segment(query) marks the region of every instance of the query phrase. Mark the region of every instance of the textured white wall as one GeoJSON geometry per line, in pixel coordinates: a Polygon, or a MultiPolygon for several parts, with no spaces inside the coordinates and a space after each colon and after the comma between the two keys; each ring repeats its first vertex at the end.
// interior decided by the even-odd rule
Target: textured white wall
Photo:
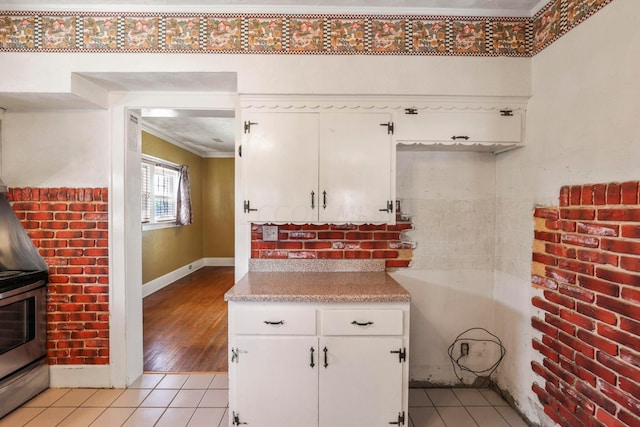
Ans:
{"type": "Polygon", "coordinates": [[[534,294],[530,284],[531,250],[533,231],[532,211],[536,205],[557,205],[561,185],[633,180],[639,180],[640,132],[638,121],[640,114],[640,84],[638,80],[640,65],[640,36],[637,31],[640,20],[640,3],[636,0],[616,0],[610,4],[532,59],[533,94],[528,107],[526,148],[499,156],[497,164],[497,217],[495,298],[498,316],[496,324],[507,344],[509,354],[500,372],[500,383],[516,400],[520,409],[533,421],[539,416],[543,425],[553,425],[543,414],[530,386],[536,378],[531,371],[530,360],[538,358],[530,344],[533,332],[529,321],[534,312],[529,301],[534,294]]]}
{"type": "Polygon", "coordinates": [[[110,170],[110,158],[109,139],[110,131],[108,111],[64,112],[15,113],[9,111],[2,116],[2,176],[6,184],[11,187],[105,187],[109,184],[110,170]]]}
{"type": "Polygon", "coordinates": [[[529,58],[483,57],[410,56],[290,55],[226,54],[72,53],[24,53],[2,52],[3,61],[12,67],[0,67],[0,92],[71,93],[71,73],[94,72],[238,72],[238,92],[244,94],[260,93],[269,94],[346,94],[469,95],[530,96],[529,58]]]}
{"type": "MultiPolygon", "coordinates": [[[[417,243],[410,270],[400,270],[392,275],[412,293],[410,375],[412,381],[426,381],[433,384],[458,384],[446,349],[459,334],[470,328],[481,327],[492,331],[494,326],[493,280],[495,221],[495,158],[493,154],[456,152],[411,152],[397,153],[397,196],[401,201],[402,211],[411,215],[414,228],[406,236],[417,243]]],[[[481,363],[494,358],[494,353],[484,350],[480,344],[471,343],[471,355],[481,363]]]]}

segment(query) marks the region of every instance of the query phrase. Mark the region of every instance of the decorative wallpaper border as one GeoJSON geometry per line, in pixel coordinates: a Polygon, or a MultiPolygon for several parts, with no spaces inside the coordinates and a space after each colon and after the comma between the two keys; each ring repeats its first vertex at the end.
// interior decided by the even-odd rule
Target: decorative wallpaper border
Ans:
{"type": "Polygon", "coordinates": [[[267,14],[131,13],[77,12],[0,12],[0,51],[37,52],[93,52],[210,53],[399,55],[500,56],[532,56],[613,0],[552,0],[534,18],[502,17],[470,17],[423,15],[365,15],[267,14]]]}
{"type": "Polygon", "coordinates": [[[532,18],[530,23],[531,33],[530,55],[532,56],[538,53],[579,24],[594,14],[606,5],[614,0],[555,0],[550,2],[544,7],[532,18]]]}

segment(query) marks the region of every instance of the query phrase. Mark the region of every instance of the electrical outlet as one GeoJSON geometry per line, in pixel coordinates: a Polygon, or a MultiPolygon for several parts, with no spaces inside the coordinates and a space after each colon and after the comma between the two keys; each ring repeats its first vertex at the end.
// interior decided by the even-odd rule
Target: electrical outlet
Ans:
{"type": "Polygon", "coordinates": [[[460,353],[461,357],[468,356],[469,354],[469,343],[465,342],[462,342],[460,348],[460,353]]]}
{"type": "Polygon", "coordinates": [[[271,226],[263,225],[262,228],[263,241],[277,241],[278,239],[278,226],[271,226]]]}

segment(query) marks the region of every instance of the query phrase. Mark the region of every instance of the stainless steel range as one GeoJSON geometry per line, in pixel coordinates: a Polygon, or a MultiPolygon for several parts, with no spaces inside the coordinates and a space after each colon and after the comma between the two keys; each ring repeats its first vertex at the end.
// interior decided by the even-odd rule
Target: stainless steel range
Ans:
{"type": "Polygon", "coordinates": [[[18,220],[5,196],[0,193],[0,418],[19,406],[49,386],[49,368],[46,357],[46,305],[48,273],[47,266],[18,220]]]}
{"type": "Polygon", "coordinates": [[[22,271],[0,272],[0,418],[45,389],[49,387],[49,369],[46,357],[46,293],[47,273],[42,271],[26,272],[22,271]]]}

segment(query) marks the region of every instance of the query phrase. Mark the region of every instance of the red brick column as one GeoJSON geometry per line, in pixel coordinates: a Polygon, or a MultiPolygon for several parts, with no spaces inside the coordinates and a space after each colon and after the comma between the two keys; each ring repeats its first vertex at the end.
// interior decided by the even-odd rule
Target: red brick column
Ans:
{"type": "Polygon", "coordinates": [[[109,363],[109,297],[108,254],[108,193],[106,188],[12,188],[7,194],[8,200],[49,267],[48,301],[47,306],[48,332],[48,355],[50,364],[67,364],[92,365],[109,363]]]}
{"type": "Polygon", "coordinates": [[[562,426],[640,426],[640,210],[638,181],[564,187],[560,191],[559,207],[539,208],[534,211],[535,226],[532,261],[532,284],[543,291],[531,301],[541,314],[532,318],[531,324],[540,334],[533,342],[533,347],[543,355],[542,363],[532,362],[532,369],[541,379],[532,386],[549,417],[562,426]]]}

